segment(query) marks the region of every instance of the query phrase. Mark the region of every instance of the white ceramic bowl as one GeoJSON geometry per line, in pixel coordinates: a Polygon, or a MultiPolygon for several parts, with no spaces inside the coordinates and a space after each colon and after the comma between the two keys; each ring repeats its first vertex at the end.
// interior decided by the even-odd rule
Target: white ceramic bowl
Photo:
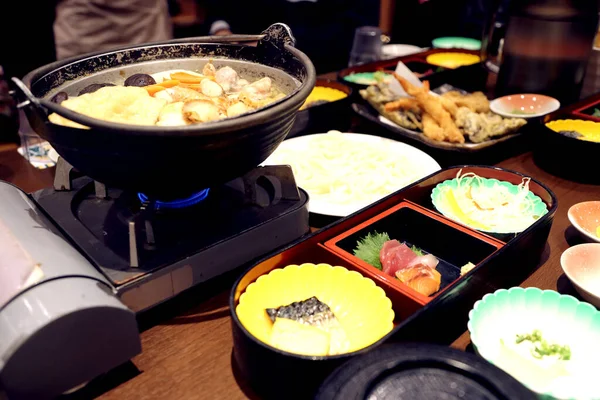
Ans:
{"type": "Polygon", "coordinates": [[[595,306],[600,308],[600,243],[587,243],[571,247],[562,253],[560,261],[563,271],[573,284],[573,285],[583,298],[595,306]]]}
{"type": "Polygon", "coordinates": [[[569,208],[567,215],[570,222],[579,232],[584,238],[594,242],[600,242],[600,237],[596,235],[596,232],[600,226],[600,201],[587,201],[576,204],[569,208]]]}
{"type": "Polygon", "coordinates": [[[536,118],[550,113],[560,108],[560,102],[556,99],[548,96],[537,94],[513,94],[494,99],[490,104],[491,111],[504,117],[525,118],[536,118]]]}
{"type": "Polygon", "coordinates": [[[578,300],[572,296],[559,294],[555,291],[516,287],[508,290],[502,289],[484,296],[482,300],[477,301],[469,314],[468,328],[471,336],[471,340],[478,354],[488,361],[512,375],[527,387],[545,398],[570,399],[600,399],[600,386],[597,382],[597,365],[600,358],[600,312],[589,304],[578,300]],[[532,358],[516,354],[509,349],[510,341],[515,340],[517,335],[529,333],[536,329],[541,331],[542,335],[557,344],[570,346],[571,352],[571,359],[567,368],[572,373],[567,375],[555,374],[546,363],[547,370],[536,365],[532,358]]]}

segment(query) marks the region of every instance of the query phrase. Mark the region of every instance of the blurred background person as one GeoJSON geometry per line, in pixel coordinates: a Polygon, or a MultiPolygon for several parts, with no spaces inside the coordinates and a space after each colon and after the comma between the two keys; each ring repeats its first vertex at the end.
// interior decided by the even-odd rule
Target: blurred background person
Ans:
{"type": "Polygon", "coordinates": [[[59,0],[56,5],[56,14],[53,28],[56,45],[56,55],[58,60],[90,52],[106,50],[123,46],[156,41],[167,40],[173,37],[172,27],[167,0],[59,0]]]}

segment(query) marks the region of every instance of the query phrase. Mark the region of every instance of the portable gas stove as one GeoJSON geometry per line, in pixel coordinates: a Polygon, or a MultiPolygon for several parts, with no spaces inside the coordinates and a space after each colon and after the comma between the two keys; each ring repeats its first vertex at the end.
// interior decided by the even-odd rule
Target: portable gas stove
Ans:
{"type": "MultiPolygon", "coordinates": [[[[296,186],[291,168],[287,166],[258,167],[243,176],[218,187],[203,190],[186,199],[165,202],[149,198],[142,193],[130,193],[105,186],[86,177],[72,179],[72,166],[59,158],[54,186],[28,195],[8,183],[0,183],[0,231],[16,243],[21,258],[31,260],[39,276],[8,296],[0,297],[0,386],[20,397],[43,397],[55,395],[93,378],[126,361],[142,350],[134,313],[148,309],[195,285],[237,268],[308,233],[308,194],[296,186]],[[59,364],[48,364],[57,359],[64,360],[59,364]]],[[[8,271],[0,262],[0,276],[8,271]]]]}

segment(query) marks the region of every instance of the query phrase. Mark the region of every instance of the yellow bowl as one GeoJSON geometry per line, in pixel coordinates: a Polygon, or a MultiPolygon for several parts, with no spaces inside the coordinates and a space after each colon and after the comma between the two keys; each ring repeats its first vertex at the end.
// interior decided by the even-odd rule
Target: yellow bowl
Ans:
{"type": "Polygon", "coordinates": [[[350,344],[348,353],[362,349],[376,342],[393,329],[394,313],[391,302],[383,290],[371,280],[354,271],[350,271],[343,267],[320,264],[305,263],[301,265],[291,265],[281,269],[275,269],[268,274],[261,276],[254,282],[249,285],[240,297],[236,313],[242,325],[251,335],[268,345],[271,331],[272,323],[266,313],[266,308],[275,308],[316,296],[319,300],[328,305],[345,331],[350,344]]]}
{"type": "Polygon", "coordinates": [[[448,52],[446,53],[435,53],[430,55],[426,57],[426,62],[430,64],[447,68],[454,69],[459,67],[464,66],[475,64],[481,61],[480,57],[476,55],[472,54],[464,53],[458,53],[448,52]]]}
{"type": "Polygon", "coordinates": [[[595,142],[600,142],[600,123],[586,120],[577,120],[568,119],[564,120],[557,120],[546,123],[546,126],[556,132],[565,131],[575,131],[583,136],[577,138],[577,139],[595,142]]]}

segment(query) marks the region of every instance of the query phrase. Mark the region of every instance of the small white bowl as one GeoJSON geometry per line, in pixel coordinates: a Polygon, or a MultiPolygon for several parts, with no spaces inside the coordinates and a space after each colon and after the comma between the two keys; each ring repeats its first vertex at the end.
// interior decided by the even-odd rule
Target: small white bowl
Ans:
{"type": "Polygon", "coordinates": [[[489,103],[491,111],[504,117],[521,118],[536,118],[550,113],[560,108],[560,102],[556,99],[548,96],[537,94],[514,94],[498,98],[489,103]]]}
{"type": "Polygon", "coordinates": [[[471,336],[471,340],[477,353],[488,361],[512,375],[531,390],[538,393],[541,399],[600,399],[600,386],[596,381],[598,360],[600,356],[600,312],[591,305],[568,295],[563,295],[551,290],[541,290],[537,288],[524,288],[516,287],[508,290],[502,289],[484,296],[482,300],[477,301],[469,314],[468,328],[471,336]],[[550,371],[534,367],[529,359],[518,357],[501,343],[517,335],[531,332],[536,328],[546,335],[550,334],[560,344],[568,344],[572,350],[573,360],[577,359],[576,366],[572,364],[567,368],[573,373],[566,376],[556,376],[550,371]]]}
{"type": "Polygon", "coordinates": [[[580,233],[583,237],[593,242],[600,242],[600,237],[596,236],[596,231],[600,224],[600,201],[587,201],[576,204],[569,208],[567,215],[570,222],[580,233]]]}
{"type": "Polygon", "coordinates": [[[600,308],[600,243],[586,243],[571,247],[562,253],[560,261],[563,271],[572,283],[575,288],[584,299],[598,308],[600,308]]]}

